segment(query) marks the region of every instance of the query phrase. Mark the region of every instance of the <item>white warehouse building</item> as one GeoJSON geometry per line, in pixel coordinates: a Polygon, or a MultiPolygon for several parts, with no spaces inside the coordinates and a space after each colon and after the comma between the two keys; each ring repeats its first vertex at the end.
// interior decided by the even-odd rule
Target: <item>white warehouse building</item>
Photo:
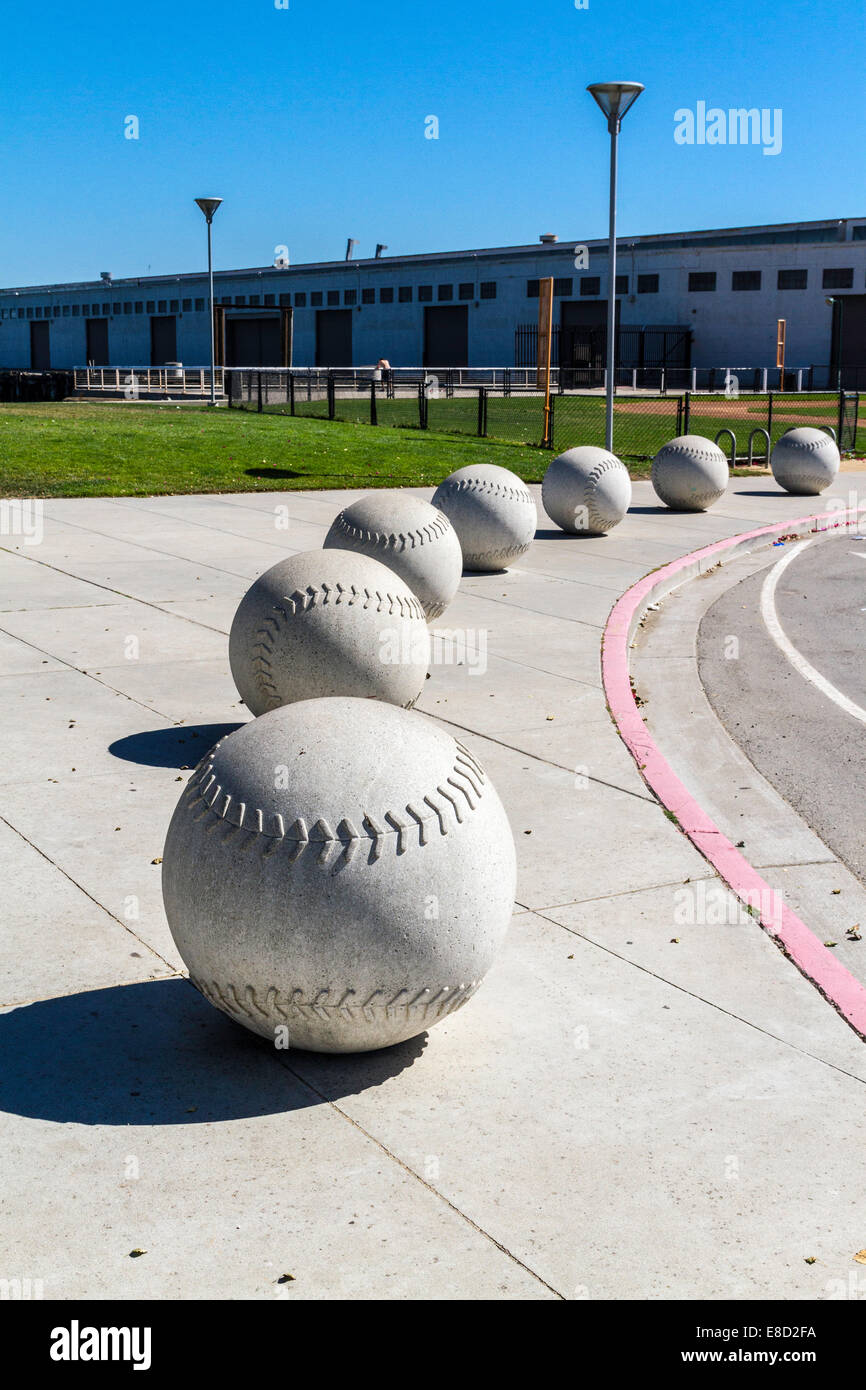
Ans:
{"type": "MultiPolygon", "coordinates": [[[[575,257],[577,242],[546,234],[534,245],[216,271],[217,362],[226,366],[365,367],[384,357],[395,367],[534,366],[539,279],[555,279],[555,363],[584,383],[604,365],[608,284],[606,239],[585,243],[587,255],[575,257]]],[[[619,238],[617,247],[618,364],[627,368],[771,368],[776,366],[777,320],[787,321],[786,367],[812,369],[814,387],[835,383],[841,365],[845,385],[866,384],[866,217],[619,238]]],[[[210,345],[206,273],[163,275],[0,289],[0,367],[37,370],[94,366],[143,367],[178,362],[197,367],[209,363],[210,345]]]]}

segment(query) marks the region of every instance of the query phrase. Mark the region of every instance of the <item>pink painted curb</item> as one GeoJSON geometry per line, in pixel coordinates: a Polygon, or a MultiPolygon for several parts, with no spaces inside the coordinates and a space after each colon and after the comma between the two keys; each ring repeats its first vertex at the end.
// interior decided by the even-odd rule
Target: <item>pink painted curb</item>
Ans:
{"type": "Polygon", "coordinates": [[[607,702],[617,728],[644,779],[663,806],[674,815],[685,834],[741,901],[751,904],[761,924],[805,976],[809,979],[861,1037],[866,1039],[866,987],[850,973],[797,915],[784,905],[779,913],[771,911],[777,895],[724,835],[678,779],[651,736],[635,702],[631,687],[628,652],[632,636],[653,598],[667,594],[687,580],[777,536],[806,528],[817,533],[862,520],[860,509],[849,508],[836,514],[834,523],[825,512],[744,533],[699,549],[645,576],[618,600],[611,612],[603,634],[602,675],[607,702]]]}

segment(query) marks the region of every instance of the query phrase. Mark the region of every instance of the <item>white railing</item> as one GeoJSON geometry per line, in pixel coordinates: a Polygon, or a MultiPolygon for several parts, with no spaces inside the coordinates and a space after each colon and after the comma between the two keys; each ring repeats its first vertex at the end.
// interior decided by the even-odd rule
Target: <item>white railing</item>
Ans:
{"type": "MultiPolygon", "coordinates": [[[[210,394],[210,367],[186,367],[172,364],[158,367],[78,367],[74,369],[75,391],[105,392],[123,396],[127,399],[136,399],[143,395],[162,395],[172,397],[180,395],[206,396],[210,394]]],[[[216,368],[215,383],[217,393],[223,394],[223,369],[216,368]]]]}

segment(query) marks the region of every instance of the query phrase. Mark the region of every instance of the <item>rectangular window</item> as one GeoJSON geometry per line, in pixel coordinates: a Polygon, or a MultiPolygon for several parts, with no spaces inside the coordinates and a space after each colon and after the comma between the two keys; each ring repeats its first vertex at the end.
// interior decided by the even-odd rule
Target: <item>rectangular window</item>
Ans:
{"type": "Polygon", "coordinates": [[[638,278],[637,292],[640,294],[647,293],[659,293],[659,274],[640,274],[638,278]]]}
{"type": "Polygon", "coordinates": [[[320,291],[312,291],[310,297],[310,302],[312,307],[317,307],[322,305],[323,301],[323,293],[320,291]]]}
{"type": "MultiPolygon", "coordinates": [[[[162,315],[166,314],[167,306],[167,301],[157,301],[158,309],[158,314],[162,315]]],[[[222,301],[225,302],[231,302],[230,301],[222,301]]]]}
{"type": "Polygon", "coordinates": [[[236,307],[246,306],[246,296],[240,295],[235,296],[234,303],[236,307]]]}
{"type": "Polygon", "coordinates": [[[288,307],[291,303],[291,293],[281,293],[279,296],[279,305],[282,307],[288,307]]]}
{"type": "Polygon", "coordinates": [[[783,269],[778,271],[777,286],[778,290],[794,290],[807,288],[808,272],[804,269],[783,269]]]}
{"type": "Polygon", "coordinates": [[[327,293],[327,302],[328,306],[337,306],[340,302],[340,294],[339,290],[329,290],[327,293]]]}
{"type": "Polygon", "coordinates": [[[540,279],[529,279],[527,282],[527,297],[532,298],[538,298],[540,293],[540,279]]]}
{"type": "MultiPolygon", "coordinates": [[[[34,311],[32,307],[28,306],[26,310],[26,317],[32,320],[34,311]]],[[[76,307],[76,313],[77,311],[77,305],[76,307]]]]}
{"type": "Polygon", "coordinates": [[[431,285],[423,285],[418,287],[418,298],[419,302],[432,302],[433,298],[433,290],[431,285]]]}
{"type": "Polygon", "coordinates": [[[822,283],[824,289],[848,289],[853,288],[853,268],[833,268],[824,270],[822,283]]]}
{"type": "Polygon", "coordinates": [[[260,302],[260,296],[257,295],[253,296],[251,295],[249,298],[249,306],[259,306],[260,302]]]}
{"type": "Polygon", "coordinates": [[[120,315],[122,312],[122,307],[120,303],[113,303],[113,313],[116,315],[120,315]]]}
{"type": "Polygon", "coordinates": [[[600,277],[595,276],[591,277],[582,277],[580,284],[580,296],[595,296],[600,294],[600,277]]]}
{"type": "Polygon", "coordinates": [[[306,292],[296,292],[294,298],[295,307],[306,307],[307,301],[307,296],[306,292]]]}
{"type": "MultiPolygon", "coordinates": [[[[80,312],[80,307],[77,303],[72,306],[72,316],[79,316],[80,312]]],[[[32,313],[29,309],[28,313],[28,317],[30,317],[32,313]]]]}
{"type": "Polygon", "coordinates": [[[761,271],[734,271],[732,274],[732,291],[757,291],[761,289],[761,271]]]}
{"type": "Polygon", "coordinates": [[[132,314],[133,310],[133,306],[132,302],[125,302],[123,308],[124,314],[132,314]]]}
{"type": "Polygon", "coordinates": [[[496,299],[497,294],[497,286],[496,282],[482,282],[480,286],[480,298],[486,300],[496,299]]]}
{"type": "Polygon", "coordinates": [[[861,241],[866,240],[866,224],[861,224],[852,228],[852,240],[857,241],[861,241]]]}
{"type": "Polygon", "coordinates": [[[275,294],[265,294],[264,298],[264,302],[265,306],[275,306],[275,294]]]}
{"type": "Polygon", "coordinates": [[[474,283],[470,282],[461,282],[458,288],[458,296],[461,301],[468,301],[473,299],[475,290],[474,283]]]}
{"type": "Polygon", "coordinates": [[[61,309],[59,305],[55,305],[53,308],[53,317],[59,317],[61,313],[61,309]]]}
{"type": "Polygon", "coordinates": [[[195,312],[203,312],[205,309],[205,302],[204,298],[195,298],[195,312]]]}
{"type": "MultiPolygon", "coordinates": [[[[90,310],[90,304],[82,304],[82,316],[89,316],[90,310]]],[[[37,309],[37,318],[40,314],[41,310],[37,309]]]]}
{"type": "MultiPolygon", "coordinates": [[[[189,297],[182,300],[182,311],[185,313],[192,311],[192,301],[189,297]]],[[[140,306],[137,305],[136,312],[140,312],[140,306]]]]}
{"type": "Polygon", "coordinates": [[[615,293],[619,295],[627,295],[629,291],[629,277],[626,275],[616,275],[616,282],[615,293]]]}
{"type": "Polygon", "coordinates": [[[41,306],[36,306],[35,311],[35,318],[42,318],[42,310],[41,306]]]}
{"type": "Polygon", "coordinates": [[[348,289],[344,291],[344,304],[349,305],[355,305],[357,302],[357,290],[353,288],[354,289],[348,289]]]}
{"type": "Polygon", "coordinates": [[[385,304],[390,304],[394,302],[394,290],[390,287],[385,287],[380,289],[379,294],[379,302],[385,304]]]}
{"type": "Polygon", "coordinates": [[[139,301],[140,302],[135,302],[134,309],[135,314],[142,314],[143,310],[143,303],[139,301]]]}
{"type": "Polygon", "coordinates": [[[91,316],[98,317],[100,313],[100,305],[96,304],[91,304],[91,316]]]}
{"type": "MultiPolygon", "coordinates": [[[[155,301],[146,301],[146,314],[152,314],[155,312],[155,301]]],[[[98,315],[98,306],[93,306],[93,314],[98,315]]]]}
{"type": "Polygon", "coordinates": [[[437,292],[438,301],[449,301],[453,299],[453,284],[439,284],[437,292]]]}
{"type": "Polygon", "coordinates": [[[365,304],[370,304],[375,303],[375,288],[364,288],[362,291],[362,302],[365,304]]]}
{"type": "MultiPolygon", "coordinates": [[[[70,314],[70,307],[67,303],[62,306],[62,315],[67,318],[70,314]]],[[[22,308],[19,312],[19,317],[22,317],[24,312],[22,308]]]]}
{"type": "Polygon", "coordinates": [[[556,278],[554,281],[554,295],[567,297],[573,295],[573,280],[570,276],[563,278],[556,278]]]}
{"type": "Polygon", "coordinates": [[[689,292],[706,292],[715,291],[716,287],[716,272],[689,272],[688,285],[689,292]]]}
{"type": "Polygon", "coordinates": [[[399,303],[411,303],[413,300],[413,287],[409,286],[401,286],[399,289],[399,303]]]}

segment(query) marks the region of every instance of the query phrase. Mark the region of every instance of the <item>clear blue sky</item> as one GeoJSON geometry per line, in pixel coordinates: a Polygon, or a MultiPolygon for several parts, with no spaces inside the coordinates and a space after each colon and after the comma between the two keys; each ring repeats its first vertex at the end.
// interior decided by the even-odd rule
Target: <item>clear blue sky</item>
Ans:
{"type": "Polygon", "coordinates": [[[586,11],[569,0],[447,0],[364,4],[346,0],[292,0],[284,11],[268,0],[149,0],[144,4],[44,1],[5,7],[0,90],[0,285],[14,285],[196,269],[203,263],[204,225],[193,196],[215,193],[226,199],[215,220],[216,266],[222,268],[269,264],[277,244],[288,244],[292,262],[342,258],[348,235],[359,238],[358,256],[372,255],[378,240],[393,254],[525,243],[550,230],[574,241],[606,234],[608,139],[603,119],[584,90],[587,82],[615,78],[642,81],[648,88],[623,125],[619,232],[627,234],[865,214],[863,78],[866,38],[863,0],[753,0],[752,4],[673,0],[590,0],[586,11]],[[673,140],[674,112],[701,102],[720,107],[782,108],[784,148],[775,158],[752,146],[679,146],[673,140]],[[124,117],[139,117],[140,139],[124,139],[124,117]],[[428,115],[440,118],[439,141],[423,138],[428,115]],[[844,126],[830,110],[838,93],[847,101],[844,126]]]}

